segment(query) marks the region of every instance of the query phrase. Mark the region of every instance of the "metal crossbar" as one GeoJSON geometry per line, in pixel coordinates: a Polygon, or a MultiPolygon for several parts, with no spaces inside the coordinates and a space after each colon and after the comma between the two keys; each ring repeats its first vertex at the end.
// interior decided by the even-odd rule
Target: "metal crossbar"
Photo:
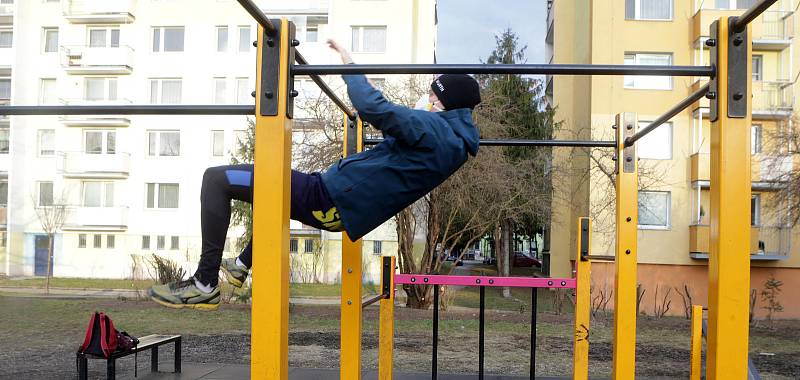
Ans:
{"type": "Polygon", "coordinates": [[[634,143],[664,123],[668,121],[673,117],[681,112],[706,95],[709,92],[710,84],[707,84],[699,89],[652,122],[646,127],[624,141],[624,146],[627,147],[633,146],[634,143]]]}
{"type": "Polygon", "coordinates": [[[508,277],[474,276],[436,275],[410,274],[395,274],[395,284],[426,285],[445,285],[491,287],[512,287],[535,288],[576,288],[576,280],[571,278],[545,278],[523,277],[508,277]]]}
{"type": "MultiPolygon", "coordinates": [[[[592,141],[570,140],[511,140],[489,139],[483,139],[479,141],[479,146],[531,146],[554,147],[603,147],[612,148],[616,146],[615,141],[592,141]]],[[[364,145],[376,145],[384,141],[383,139],[364,139],[364,145]]]]}
{"type": "MultiPolygon", "coordinates": [[[[355,112],[350,109],[333,91],[318,75],[310,75],[310,78],[316,83],[323,93],[325,93],[348,117],[349,119],[354,120],[356,116],[355,112]]],[[[308,63],[299,51],[295,51],[295,59],[297,63],[305,65],[308,63]]]]}
{"type": "Polygon", "coordinates": [[[0,106],[0,115],[253,115],[255,111],[255,105],[94,105],[90,106],[0,106]]]}
{"type": "Polygon", "coordinates": [[[738,17],[734,25],[734,29],[736,33],[743,31],[750,22],[751,22],[765,11],[772,5],[778,1],[776,0],[761,0],[750,8],[745,11],[742,15],[738,17]]]}

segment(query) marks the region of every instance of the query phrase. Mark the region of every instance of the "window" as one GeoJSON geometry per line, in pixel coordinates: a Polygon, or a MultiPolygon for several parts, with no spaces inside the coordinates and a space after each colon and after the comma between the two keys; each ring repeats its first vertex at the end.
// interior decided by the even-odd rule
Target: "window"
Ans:
{"type": "Polygon", "coordinates": [[[352,26],[352,51],[355,52],[381,53],[385,52],[386,38],[386,26],[352,26]]]}
{"type": "Polygon", "coordinates": [[[78,248],[86,248],[86,234],[79,234],[78,237],[78,248]]]}
{"type": "Polygon", "coordinates": [[[756,0],[715,0],[715,7],[718,9],[748,9],[758,1],[756,0]]]}
{"type": "MultiPolygon", "coordinates": [[[[328,22],[328,16],[307,16],[305,22],[305,42],[313,43],[321,40],[319,32],[320,30],[320,25],[326,25],[328,22]]],[[[301,31],[297,34],[303,35],[301,31]]]]}
{"type": "Polygon", "coordinates": [[[227,104],[227,82],[226,78],[214,78],[214,104],[227,104]]]}
{"type": "Polygon", "coordinates": [[[12,48],[13,46],[13,33],[12,29],[7,29],[3,28],[5,29],[0,29],[0,48],[12,48]]]}
{"type": "Polygon", "coordinates": [[[304,253],[313,253],[314,251],[314,241],[311,239],[305,239],[304,244],[304,253]]]}
{"type": "Polygon", "coordinates": [[[150,79],[150,89],[149,95],[151,104],[180,104],[182,96],[182,79],[150,79]]]}
{"type": "Polygon", "coordinates": [[[9,78],[0,78],[0,100],[9,100],[11,95],[11,79],[9,78]]]}
{"type": "Polygon", "coordinates": [[[112,249],[115,248],[115,235],[107,235],[106,240],[106,248],[112,249]]]}
{"type": "Polygon", "coordinates": [[[760,226],[760,211],[761,205],[760,198],[760,194],[753,194],[751,197],[751,226],[760,226]]]}
{"type": "Polygon", "coordinates": [[[759,81],[763,80],[763,55],[752,55],[752,81],[759,81]]]}
{"type": "Polygon", "coordinates": [[[113,207],[114,203],[114,182],[84,181],[82,184],[82,207],[113,207]]]}
{"type": "Polygon", "coordinates": [[[171,240],[170,249],[173,250],[178,250],[179,248],[179,237],[177,236],[171,236],[171,240]]]}
{"type": "MultiPolygon", "coordinates": [[[[624,87],[634,89],[645,89],[668,90],[672,89],[672,78],[663,76],[624,76],[624,87]]],[[[656,54],[632,53],[630,54],[625,54],[624,61],[624,65],[672,65],[672,54],[656,54]]]]}
{"type": "Polygon", "coordinates": [[[159,235],[158,237],[157,235],[157,245],[156,249],[159,250],[164,250],[165,248],[165,236],[163,236],[159,235]]]}
{"type": "Polygon", "coordinates": [[[251,95],[250,87],[248,83],[248,78],[236,78],[236,104],[246,104],[253,103],[254,99],[251,95]]]}
{"type": "Polygon", "coordinates": [[[110,47],[114,48],[119,47],[120,37],[120,29],[117,27],[105,27],[101,28],[89,28],[89,47],[98,48],[110,47]]]}
{"type": "Polygon", "coordinates": [[[212,133],[212,156],[219,157],[224,156],[224,131],[220,130],[213,130],[212,133]]]}
{"type": "Polygon", "coordinates": [[[54,204],[53,199],[53,182],[48,181],[38,182],[38,206],[42,207],[47,206],[51,206],[54,204]]]}
{"type": "Polygon", "coordinates": [[[150,249],[150,236],[142,236],[142,249],[150,249]]]}
{"type": "Polygon", "coordinates": [[[168,183],[146,183],[147,191],[146,208],[151,209],[171,209],[178,208],[179,200],[179,185],[175,183],[170,184],[168,183]]]}
{"type": "Polygon", "coordinates": [[[238,52],[249,52],[252,45],[251,34],[250,30],[251,30],[250,26],[239,26],[239,45],[238,52]]]}
{"type": "Polygon", "coordinates": [[[639,194],[639,200],[638,205],[639,209],[638,216],[638,223],[640,228],[660,228],[665,229],[669,227],[670,223],[670,193],[659,191],[641,191],[639,194]]]}
{"type": "Polygon", "coordinates": [[[762,126],[759,124],[755,124],[751,126],[751,154],[757,154],[762,152],[762,126]]]}
{"type": "Polygon", "coordinates": [[[116,136],[116,131],[112,130],[86,130],[84,133],[84,152],[87,154],[116,154],[115,144],[116,136]]]}
{"type": "Polygon", "coordinates": [[[84,94],[84,99],[90,101],[101,101],[108,100],[110,101],[117,100],[117,78],[111,78],[91,77],[85,79],[84,94]]]}
{"type": "Polygon", "coordinates": [[[42,78],[40,81],[40,87],[39,104],[44,105],[50,105],[57,104],[56,78],[42,78]]]}
{"type": "Polygon", "coordinates": [[[382,241],[374,241],[373,244],[373,254],[378,255],[382,254],[382,241]]]}
{"type": "MultiPolygon", "coordinates": [[[[672,158],[672,123],[664,123],[651,132],[640,139],[636,146],[638,157],[645,159],[655,159],[668,160],[672,158]]],[[[639,130],[646,128],[651,123],[648,121],[639,121],[639,130]]]]}
{"type": "Polygon", "coordinates": [[[38,136],[39,156],[53,156],[55,152],[55,130],[51,129],[43,129],[38,131],[38,136]]]}
{"type": "Polygon", "coordinates": [[[43,28],[43,51],[46,53],[53,53],[58,51],[58,28],[43,28]]]}
{"type": "Polygon", "coordinates": [[[180,52],[184,51],[184,27],[154,27],[152,30],[152,52],[180,52]]]}
{"type": "Polygon", "coordinates": [[[3,180],[1,181],[0,182],[0,206],[6,206],[8,203],[8,182],[7,180],[3,180]]]}
{"type": "Polygon", "coordinates": [[[216,28],[217,48],[217,52],[226,52],[228,48],[228,26],[217,26],[216,28]]]}
{"type": "Polygon", "coordinates": [[[306,42],[317,42],[318,40],[318,28],[315,24],[314,26],[308,26],[306,29],[306,42]]]}
{"type": "Polygon", "coordinates": [[[625,18],[629,20],[668,20],[672,19],[672,0],[626,0],[625,5],[625,9],[626,13],[625,18]]]}
{"type": "Polygon", "coordinates": [[[297,253],[298,249],[298,240],[296,239],[290,239],[289,245],[289,249],[290,253],[297,253]]]}
{"type": "Polygon", "coordinates": [[[8,125],[0,125],[0,154],[9,154],[10,138],[10,129],[8,125]]]}
{"type": "Polygon", "coordinates": [[[148,156],[180,156],[180,131],[148,131],[148,156]]]}
{"type": "Polygon", "coordinates": [[[102,248],[102,235],[93,235],[93,248],[102,248]]]}

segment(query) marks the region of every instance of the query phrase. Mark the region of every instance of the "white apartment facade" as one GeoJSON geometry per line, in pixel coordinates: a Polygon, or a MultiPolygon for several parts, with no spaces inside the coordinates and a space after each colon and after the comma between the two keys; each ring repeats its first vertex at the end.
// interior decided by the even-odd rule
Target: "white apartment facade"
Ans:
{"type": "MultiPolygon", "coordinates": [[[[4,229],[0,243],[0,274],[20,276],[45,275],[47,241],[36,213],[37,207],[54,203],[67,205],[67,218],[54,241],[54,276],[119,278],[131,276],[133,256],[155,253],[179,261],[191,273],[200,254],[199,191],[204,168],[228,163],[248,124],[245,116],[115,116],[17,116],[0,120],[0,203],[0,224],[4,229]]],[[[256,22],[233,0],[0,0],[0,101],[15,105],[168,104],[253,104],[250,93],[254,88],[256,22]]],[[[306,0],[256,1],[272,17],[286,16],[295,22],[301,51],[311,63],[338,63],[338,59],[323,45],[326,38],[334,38],[352,47],[356,61],[367,63],[434,63],[435,27],[435,0],[306,0]]],[[[365,251],[391,254],[396,247],[393,227],[389,223],[366,237],[365,251]]],[[[332,250],[341,243],[341,235],[310,231],[293,222],[293,232],[335,242],[326,246],[332,250]]],[[[338,255],[329,254],[328,271],[338,272],[338,255]]],[[[329,78],[333,88],[342,88],[339,78],[329,78]]],[[[331,272],[324,277],[332,282],[337,276],[331,272]]],[[[230,231],[231,241],[239,234],[230,231]]]]}

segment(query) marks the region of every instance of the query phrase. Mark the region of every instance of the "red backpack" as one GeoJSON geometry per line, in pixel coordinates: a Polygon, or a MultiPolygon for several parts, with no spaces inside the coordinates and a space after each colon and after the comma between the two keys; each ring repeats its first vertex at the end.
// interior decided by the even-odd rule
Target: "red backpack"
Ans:
{"type": "Polygon", "coordinates": [[[118,333],[109,317],[103,313],[95,312],[91,318],[86,332],[85,339],[78,351],[79,353],[101,357],[108,358],[117,350],[118,342],[118,333]]]}

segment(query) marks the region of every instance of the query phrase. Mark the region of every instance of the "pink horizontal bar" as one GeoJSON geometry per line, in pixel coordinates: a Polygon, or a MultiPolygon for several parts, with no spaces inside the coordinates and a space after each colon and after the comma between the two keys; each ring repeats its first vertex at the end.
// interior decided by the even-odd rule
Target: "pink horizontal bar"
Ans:
{"type": "Polygon", "coordinates": [[[515,287],[534,288],[576,288],[576,280],[568,278],[545,278],[523,277],[508,277],[474,276],[434,275],[410,274],[395,274],[395,284],[415,284],[471,286],[515,287]]]}

